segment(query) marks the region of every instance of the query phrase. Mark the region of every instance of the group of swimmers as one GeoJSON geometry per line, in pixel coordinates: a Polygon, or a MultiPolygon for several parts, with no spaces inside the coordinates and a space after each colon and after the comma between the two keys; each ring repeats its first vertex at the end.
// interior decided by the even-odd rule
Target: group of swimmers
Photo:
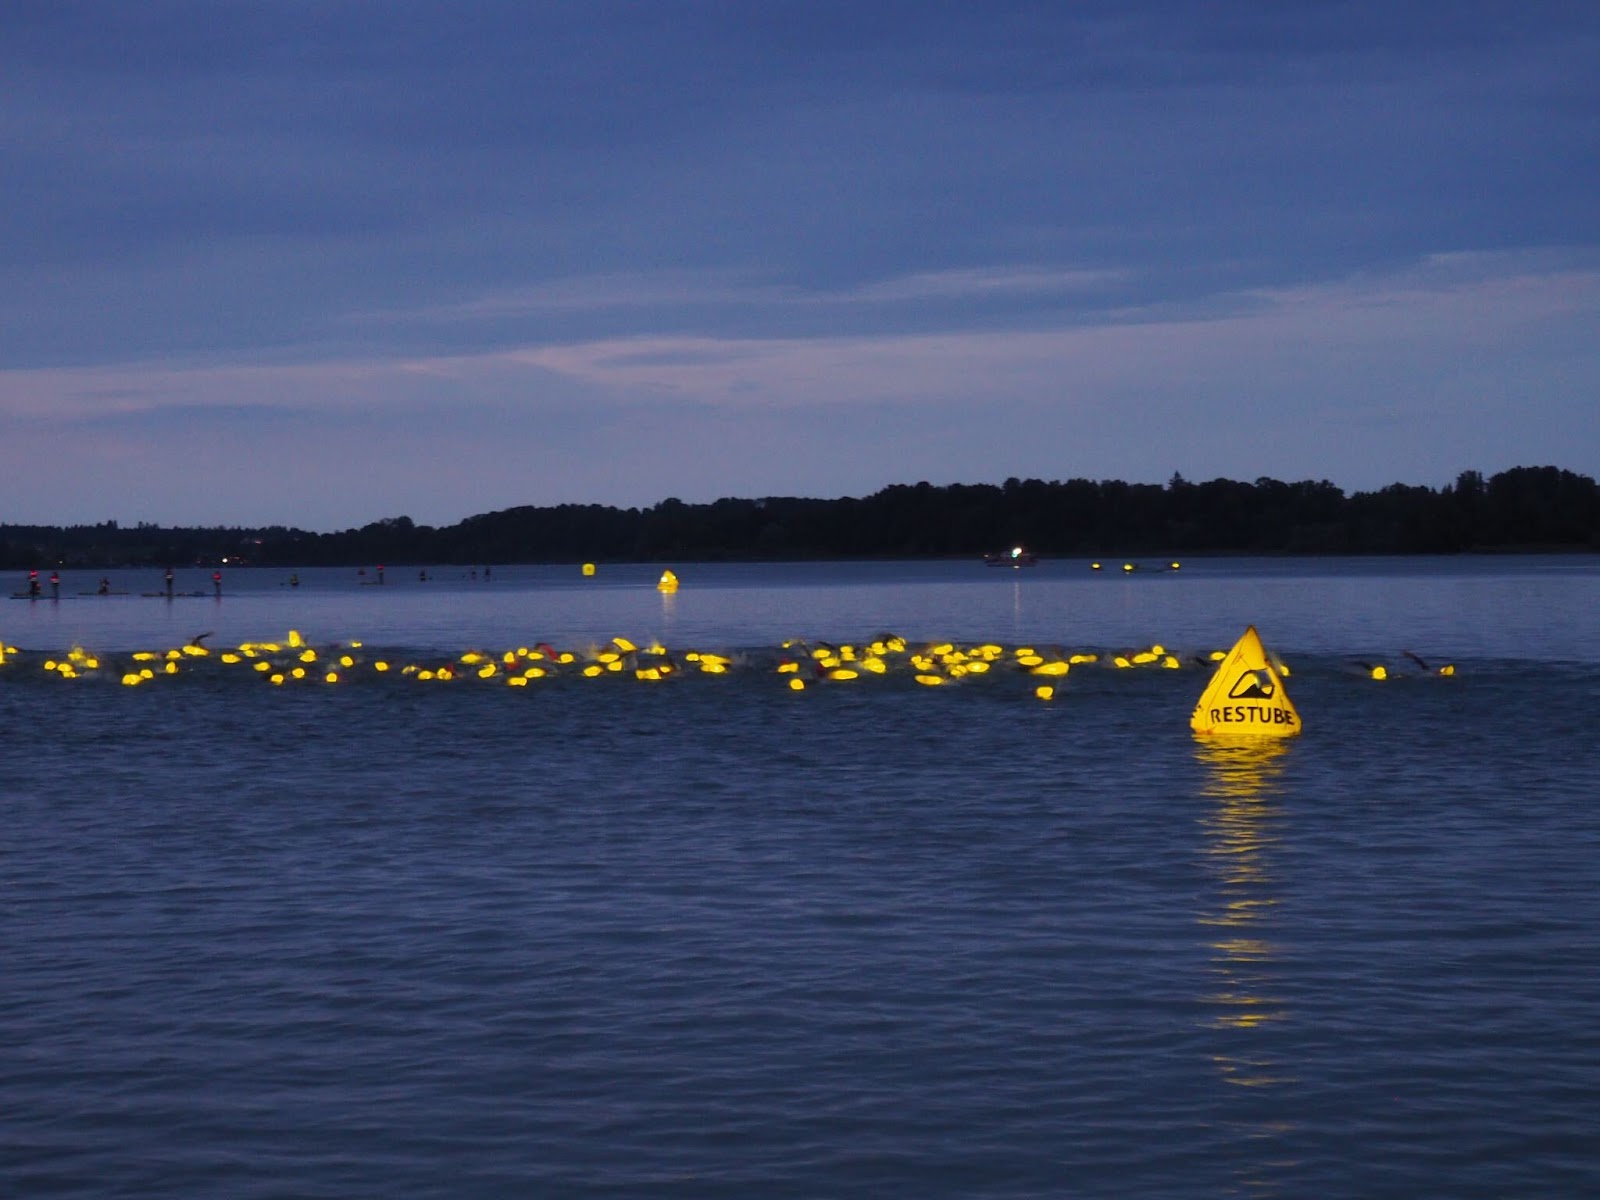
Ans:
{"type": "MultiPolygon", "coordinates": [[[[16,593],[19,597],[42,598],[44,594],[39,570],[29,570],[25,592],[16,593]]],[[[175,571],[169,566],[163,575],[163,590],[153,595],[175,596],[175,571]]],[[[52,570],[48,578],[52,598],[59,598],[61,578],[58,571],[52,570]]],[[[214,596],[222,596],[222,572],[217,568],[211,575],[214,596]]],[[[101,576],[95,594],[100,595],[113,595],[110,578],[101,576]]],[[[381,564],[375,568],[376,584],[385,584],[385,566],[381,564]]],[[[289,576],[286,586],[297,589],[301,583],[296,571],[289,576]]],[[[492,568],[486,565],[482,569],[482,578],[485,582],[492,580],[492,568]]],[[[419,582],[427,582],[431,579],[428,570],[422,567],[418,575],[419,582]]],[[[478,568],[472,568],[469,577],[475,581],[479,578],[478,568]]],[[[360,568],[357,575],[366,576],[366,568],[360,568]]]]}
{"type": "MultiPolygon", "coordinates": [[[[17,595],[35,599],[43,597],[43,589],[38,570],[29,570],[26,591],[17,595]]],[[[165,571],[163,580],[165,596],[171,597],[175,595],[175,571],[169,566],[165,571]]],[[[52,570],[48,578],[52,599],[59,599],[61,578],[58,570],[52,570]]],[[[101,576],[94,594],[103,596],[113,594],[109,577],[101,576]]],[[[222,593],[222,575],[220,570],[213,570],[211,577],[214,593],[219,598],[222,593]]],[[[293,578],[293,584],[297,586],[298,578],[293,578]]]]}

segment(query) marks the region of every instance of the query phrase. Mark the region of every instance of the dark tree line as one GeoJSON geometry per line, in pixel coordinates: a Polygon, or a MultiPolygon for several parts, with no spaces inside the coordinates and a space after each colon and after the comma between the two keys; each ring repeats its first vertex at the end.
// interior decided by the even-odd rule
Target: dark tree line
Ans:
{"type": "Polygon", "coordinates": [[[120,527],[116,522],[64,527],[0,525],[0,567],[133,566],[231,561],[263,565],[322,565],[842,558],[974,556],[1020,544],[1041,555],[1454,553],[1473,550],[1600,549],[1600,489],[1593,478],[1546,466],[1514,468],[1487,479],[1471,470],[1441,489],[1401,484],[1349,495],[1328,481],[1287,483],[1276,480],[1191,482],[1176,475],[1164,486],[1115,481],[1010,479],[1003,484],[893,485],[867,497],[724,499],[700,505],[669,498],[649,508],[620,509],[596,505],[526,506],[477,515],[445,528],[417,525],[404,515],[325,535],[296,529],[120,527]]]}

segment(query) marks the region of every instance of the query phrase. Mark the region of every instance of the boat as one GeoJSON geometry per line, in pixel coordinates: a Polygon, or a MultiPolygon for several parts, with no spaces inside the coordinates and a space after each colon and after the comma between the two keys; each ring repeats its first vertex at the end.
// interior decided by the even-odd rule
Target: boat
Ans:
{"type": "Polygon", "coordinates": [[[1019,546],[1004,552],[984,554],[984,561],[987,566],[994,567],[1008,567],[1017,568],[1027,566],[1033,566],[1037,564],[1037,556],[1019,546]]]}

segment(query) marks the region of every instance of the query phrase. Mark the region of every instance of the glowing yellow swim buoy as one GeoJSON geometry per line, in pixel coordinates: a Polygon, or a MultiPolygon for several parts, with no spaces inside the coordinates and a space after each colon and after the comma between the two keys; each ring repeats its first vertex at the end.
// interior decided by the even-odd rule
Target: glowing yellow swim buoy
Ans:
{"type": "Polygon", "coordinates": [[[1300,719],[1284,688],[1282,678],[1269,661],[1255,628],[1250,626],[1223,659],[1201,697],[1191,717],[1191,727],[1196,734],[1232,737],[1277,738],[1299,735],[1302,728],[1300,719]]]}
{"type": "Polygon", "coordinates": [[[670,570],[665,570],[659,580],[657,586],[658,591],[665,593],[674,593],[678,590],[679,582],[675,574],[670,570]]]}

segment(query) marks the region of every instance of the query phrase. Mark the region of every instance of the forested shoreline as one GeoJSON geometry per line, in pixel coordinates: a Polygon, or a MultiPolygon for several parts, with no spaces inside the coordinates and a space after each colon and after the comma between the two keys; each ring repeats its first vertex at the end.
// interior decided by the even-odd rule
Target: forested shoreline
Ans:
{"type": "Polygon", "coordinates": [[[892,485],[866,497],[724,499],[697,505],[670,498],[650,507],[623,509],[599,505],[524,506],[473,516],[451,526],[429,527],[402,515],[340,532],[320,533],[290,528],[124,526],[115,521],[59,527],[0,524],[0,568],[240,564],[261,566],[612,561],[712,561],[975,556],[1020,544],[1039,556],[1170,554],[1436,554],[1546,550],[1600,551],[1600,489],[1592,477],[1551,466],[1519,467],[1488,477],[1466,470],[1444,488],[1399,484],[1349,495],[1329,481],[1188,481],[1176,475],[1165,485],[1086,480],[1007,480],[1004,484],[892,485]]]}

